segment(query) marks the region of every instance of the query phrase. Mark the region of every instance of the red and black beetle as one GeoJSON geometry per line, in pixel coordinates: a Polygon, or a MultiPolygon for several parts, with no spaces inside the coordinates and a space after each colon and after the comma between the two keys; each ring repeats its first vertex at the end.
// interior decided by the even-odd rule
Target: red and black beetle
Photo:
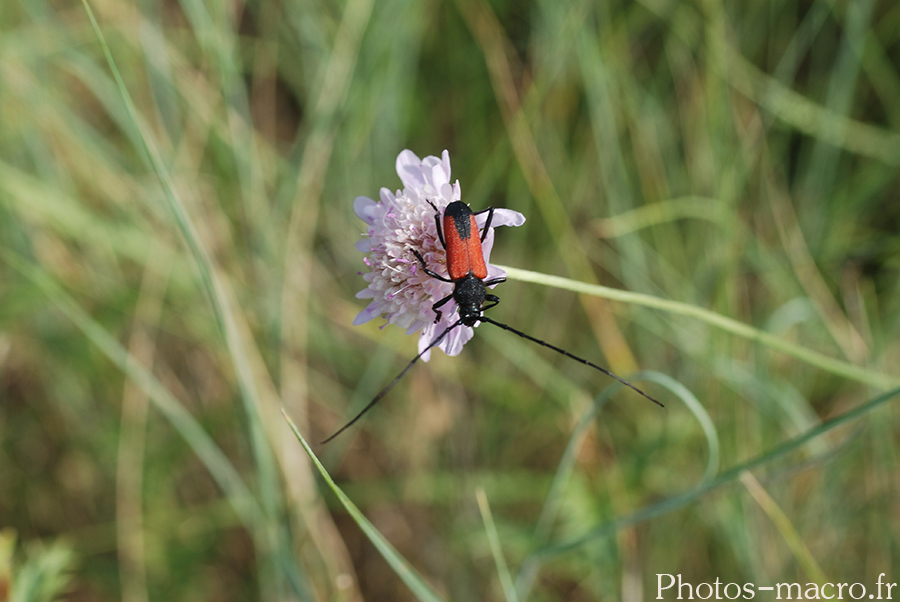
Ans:
{"type": "Polygon", "coordinates": [[[452,299],[456,301],[459,319],[444,330],[419,354],[350,421],[322,442],[327,443],[352,425],[385,396],[426,352],[439,344],[449,332],[461,325],[472,327],[481,321],[492,324],[593,368],[605,374],[642,395],[659,406],[663,404],[621,377],[602,367],[560,348],[485,316],[483,312],[497,305],[501,299],[487,291],[487,287],[504,282],[505,277],[486,280],[488,273],[483,251],[482,244],[489,230],[494,211],[493,207],[474,213],[465,203],[458,201],[451,202],[444,210],[443,216],[434,204],[428,201],[435,210],[435,220],[438,236],[446,252],[447,277],[428,268],[425,260],[417,250],[411,249],[426,274],[439,280],[453,284],[453,292],[431,306],[436,314],[435,323],[439,322],[442,316],[440,309],[452,299]],[[483,231],[480,235],[475,217],[484,213],[488,214],[483,231]]]}

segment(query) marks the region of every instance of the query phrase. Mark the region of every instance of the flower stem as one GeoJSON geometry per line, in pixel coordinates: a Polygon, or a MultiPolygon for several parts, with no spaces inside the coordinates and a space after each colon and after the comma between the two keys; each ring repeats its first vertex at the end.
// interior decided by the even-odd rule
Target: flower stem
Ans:
{"type": "Polygon", "coordinates": [[[822,354],[779,338],[773,335],[733,319],[697,306],[640,293],[636,293],[577,281],[565,278],[500,265],[496,266],[506,271],[508,279],[544,285],[621,302],[657,309],[678,315],[689,316],[796,358],[820,369],[840,376],[876,387],[884,389],[900,385],[900,379],[886,374],[861,367],[822,354]]]}

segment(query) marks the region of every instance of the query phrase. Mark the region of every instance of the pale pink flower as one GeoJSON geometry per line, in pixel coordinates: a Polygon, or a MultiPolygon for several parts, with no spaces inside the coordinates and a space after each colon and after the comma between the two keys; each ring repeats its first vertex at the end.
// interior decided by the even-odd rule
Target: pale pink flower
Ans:
{"type": "MultiPolygon", "coordinates": [[[[412,250],[418,251],[426,261],[429,269],[439,274],[446,274],[445,254],[435,227],[435,211],[428,200],[442,213],[449,203],[461,200],[459,181],[451,183],[449,153],[444,149],[441,158],[430,156],[420,160],[411,150],[403,150],[397,157],[396,170],[405,188],[394,193],[383,187],[380,192],[380,202],[361,196],[354,199],[354,211],[367,225],[366,237],[357,243],[356,248],[367,255],[363,259],[370,271],[362,274],[369,286],[357,294],[357,298],[371,299],[370,304],[355,317],[354,326],[380,317],[405,329],[408,335],[421,331],[418,346],[420,352],[426,349],[435,337],[457,321],[456,303],[452,300],[442,307],[443,317],[436,325],[432,304],[452,293],[453,285],[431,277],[424,273],[412,250]]],[[[520,226],[526,221],[521,213],[505,209],[495,209],[491,225],[483,243],[484,256],[488,267],[488,280],[505,276],[503,271],[489,263],[494,227],[503,225],[520,226]]],[[[452,356],[459,354],[465,343],[473,337],[472,327],[461,325],[447,334],[437,347],[452,356]]],[[[479,227],[483,227],[487,217],[486,213],[476,217],[479,227]]],[[[430,351],[421,356],[426,362],[430,351]]]]}

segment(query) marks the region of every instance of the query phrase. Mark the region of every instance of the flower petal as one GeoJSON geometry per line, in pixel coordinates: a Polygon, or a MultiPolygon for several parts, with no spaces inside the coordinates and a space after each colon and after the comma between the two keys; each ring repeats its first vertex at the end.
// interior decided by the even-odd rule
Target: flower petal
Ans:
{"type": "Polygon", "coordinates": [[[431,183],[436,190],[441,190],[444,185],[449,185],[449,173],[445,172],[443,165],[440,162],[432,167],[430,171],[431,183]]]}
{"type": "MultiPolygon", "coordinates": [[[[517,227],[523,225],[526,220],[525,216],[518,212],[512,210],[501,208],[495,208],[492,219],[491,227],[504,226],[512,226],[517,227]]],[[[476,217],[479,228],[483,228],[488,216],[488,211],[476,217]]]]}
{"type": "MultiPolygon", "coordinates": [[[[382,187],[380,190],[380,199],[382,204],[387,207],[391,207],[396,202],[396,198],[393,192],[389,188],[382,187]]],[[[382,207],[382,211],[384,211],[384,207],[382,207]]]]}
{"type": "Polygon", "coordinates": [[[482,242],[483,255],[485,259],[485,262],[488,262],[494,241],[494,228],[489,229],[482,242]]]}
{"type": "Polygon", "coordinates": [[[359,196],[354,199],[353,204],[354,211],[358,217],[370,225],[374,224],[375,215],[377,211],[377,204],[374,200],[364,196],[359,196]]]}
{"type": "Polygon", "coordinates": [[[448,149],[443,149],[441,157],[441,162],[443,169],[446,174],[447,180],[449,181],[451,174],[451,170],[449,154],[448,149]]]}
{"type": "Polygon", "coordinates": [[[454,188],[448,182],[444,182],[441,186],[439,190],[441,196],[446,200],[448,204],[454,200],[454,188]]]}
{"type": "MultiPolygon", "coordinates": [[[[506,278],[507,274],[504,270],[492,265],[488,265],[488,276],[485,280],[492,280],[500,278],[506,278]]],[[[490,287],[488,288],[493,288],[496,284],[490,287]]]]}
{"type": "Polygon", "coordinates": [[[404,149],[398,156],[396,162],[396,169],[397,173],[406,188],[423,188],[426,182],[423,175],[422,166],[422,162],[418,156],[408,149],[404,149]]]}
{"type": "Polygon", "coordinates": [[[462,351],[465,344],[474,337],[474,328],[463,325],[458,327],[446,336],[439,346],[447,355],[452,356],[459,355],[462,351]]]}
{"type": "Polygon", "coordinates": [[[372,320],[380,315],[379,305],[375,302],[373,302],[366,308],[358,313],[353,321],[353,325],[360,325],[372,320]]]}

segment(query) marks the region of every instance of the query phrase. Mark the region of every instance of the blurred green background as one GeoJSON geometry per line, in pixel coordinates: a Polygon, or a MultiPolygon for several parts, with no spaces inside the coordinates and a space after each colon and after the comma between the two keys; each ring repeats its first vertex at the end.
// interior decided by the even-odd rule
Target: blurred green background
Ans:
{"type": "Polygon", "coordinates": [[[736,335],[699,318],[510,279],[496,290],[502,301],[491,316],[622,373],[652,371],[640,384],[667,404],[663,410],[622,389],[592,405],[611,380],[496,328],[483,327],[461,355],[420,365],[359,425],[316,453],[343,490],[441,598],[457,600],[636,600],[656,598],[657,574],[680,574],[687,583],[874,582],[880,572],[898,578],[898,409],[883,393],[900,384],[900,4],[890,0],[557,2],[375,0],[243,2],[90,0],[121,81],[118,85],[84,5],[74,1],[16,0],[0,3],[0,529],[0,599],[47,599],[60,591],[70,600],[409,600],[415,597],[322,482],[280,413],[282,406],[309,441],[320,441],[370,399],[415,353],[415,338],[375,322],[353,328],[363,259],[353,246],[364,229],[352,210],[353,197],[401,187],[393,162],[404,147],[423,157],[449,149],[454,174],[472,208],[509,207],[529,217],[523,228],[498,230],[493,262],[674,300],[756,328],[736,335]],[[784,353],[757,336],[758,331],[833,360],[833,365],[784,353]],[[825,422],[859,409],[840,425],[825,422]]]}

